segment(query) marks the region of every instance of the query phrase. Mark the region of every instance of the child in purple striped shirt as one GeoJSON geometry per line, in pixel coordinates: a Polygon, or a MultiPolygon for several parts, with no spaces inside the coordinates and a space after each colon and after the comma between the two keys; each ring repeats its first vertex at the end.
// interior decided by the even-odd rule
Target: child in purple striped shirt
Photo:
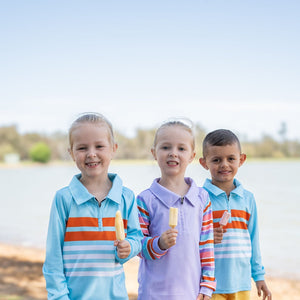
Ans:
{"type": "Polygon", "coordinates": [[[195,156],[195,140],[191,126],[187,125],[183,120],[174,120],[165,123],[157,130],[151,151],[161,170],[161,177],[154,180],[150,187],[138,195],[137,199],[140,222],[144,236],[142,243],[141,260],[138,279],[139,283],[138,299],[149,300],[193,300],[209,300],[216,286],[214,275],[213,228],[211,204],[207,193],[204,189],[197,187],[194,181],[190,178],[185,177],[186,168],[193,160],[195,156]],[[178,209],[178,223],[176,229],[170,229],[168,222],[170,206],[178,209]]]}

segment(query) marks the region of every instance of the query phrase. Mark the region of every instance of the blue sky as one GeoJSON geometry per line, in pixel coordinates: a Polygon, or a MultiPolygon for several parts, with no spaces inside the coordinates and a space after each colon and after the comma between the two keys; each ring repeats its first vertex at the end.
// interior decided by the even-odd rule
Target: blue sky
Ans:
{"type": "Polygon", "coordinates": [[[87,111],[99,111],[111,120],[116,130],[131,136],[136,128],[155,128],[165,119],[176,116],[186,116],[209,131],[219,128],[229,128],[247,139],[256,139],[267,133],[277,138],[281,122],[287,123],[287,137],[300,140],[300,90],[299,86],[300,70],[300,1],[229,0],[183,1],[106,1],[31,1],[0,1],[0,126],[16,124],[20,132],[36,131],[49,133],[57,130],[66,131],[74,118],[80,113],[87,111]]]}

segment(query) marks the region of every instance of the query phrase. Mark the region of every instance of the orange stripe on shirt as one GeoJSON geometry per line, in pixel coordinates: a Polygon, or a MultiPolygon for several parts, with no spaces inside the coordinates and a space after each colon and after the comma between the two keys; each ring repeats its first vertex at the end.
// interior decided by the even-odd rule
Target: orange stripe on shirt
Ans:
{"type": "Polygon", "coordinates": [[[215,277],[213,277],[203,276],[203,278],[204,280],[213,281],[215,280],[215,277]]]}
{"type": "MultiPolygon", "coordinates": [[[[227,225],[223,227],[227,229],[229,228],[242,229],[246,229],[244,230],[248,229],[248,227],[246,223],[242,221],[233,221],[229,223],[227,223],[227,225]]],[[[221,225],[217,222],[218,223],[214,223],[213,226],[215,228],[219,228],[220,226],[221,225]]]]}
{"type": "Polygon", "coordinates": [[[243,229],[247,230],[246,229],[248,228],[246,223],[241,221],[232,221],[232,222],[227,224],[226,227],[227,228],[243,229]]]}
{"type": "Polygon", "coordinates": [[[201,258],[201,262],[205,263],[210,262],[214,262],[214,258],[201,258]]]}
{"type": "Polygon", "coordinates": [[[214,244],[214,240],[207,240],[205,241],[200,241],[199,244],[200,246],[210,244],[214,244]]]}
{"type": "Polygon", "coordinates": [[[203,213],[205,213],[211,206],[211,202],[204,208],[203,213]]]}
{"type": "MultiPolygon", "coordinates": [[[[110,217],[112,218],[103,218],[102,221],[102,225],[105,227],[114,227],[115,225],[115,217],[110,217]]],[[[124,227],[126,230],[127,226],[127,220],[123,219],[124,227]]]]}
{"type": "Polygon", "coordinates": [[[149,216],[149,212],[142,208],[143,207],[138,206],[138,209],[139,211],[147,216],[149,216]]]}
{"type": "Polygon", "coordinates": [[[85,217],[79,217],[73,218],[75,217],[70,217],[67,222],[67,227],[86,227],[84,226],[91,227],[98,227],[98,220],[97,218],[85,217]]]}
{"type": "Polygon", "coordinates": [[[248,212],[241,210],[231,210],[231,216],[234,217],[242,218],[248,221],[249,221],[250,217],[250,214],[248,212]]]}
{"type": "MultiPolygon", "coordinates": [[[[241,210],[236,210],[232,209],[231,212],[231,217],[235,217],[242,218],[248,221],[250,217],[250,214],[248,212],[241,210]]],[[[221,218],[225,210],[221,210],[217,211],[213,211],[213,217],[214,219],[221,218]]]]}
{"type": "Polygon", "coordinates": [[[66,232],[64,241],[83,241],[102,240],[107,240],[112,241],[116,240],[116,235],[115,231],[81,231],[77,232],[66,232]]]}

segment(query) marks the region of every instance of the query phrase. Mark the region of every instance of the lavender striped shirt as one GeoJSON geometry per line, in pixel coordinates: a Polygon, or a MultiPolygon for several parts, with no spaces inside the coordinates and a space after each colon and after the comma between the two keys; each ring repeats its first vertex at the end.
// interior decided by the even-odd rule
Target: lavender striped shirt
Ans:
{"type": "Polygon", "coordinates": [[[207,193],[204,189],[197,187],[192,178],[185,178],[186,182],[191,186],[184,198],[168,190],[159,184],[157,179],[155,179],[149,189],[142,192],[137,198],[139,213],[140,224],[144,234],[144,238],[142,243],[141,262],[139,270],[139,294],[138,299],[148,300],[161,299],[175,300],[190,299],[196,299],[199,293],[205,294],[210,296],[216,287],[214,275],[213,225],[211,204],[207,193]],[[163,252],[158,246],[158,240],[160,236],[165,230],[169,229],[168,221],[170,207],[178,207],[178,235],[176,245],[163,252]]]}

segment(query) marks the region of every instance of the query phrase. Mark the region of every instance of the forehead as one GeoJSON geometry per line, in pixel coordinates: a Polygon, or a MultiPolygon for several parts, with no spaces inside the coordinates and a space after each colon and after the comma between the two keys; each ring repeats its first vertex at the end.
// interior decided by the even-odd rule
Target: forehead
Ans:
{"type": "Polygon", "coordinates": [[[159,129],[157,133],[157,142],[166,142],[177,141],[181,141],[182,143],[191,142],[193,141],[193,135],[185,128],[181,126],[177,125],[172,125],[174,126],[166,126],[159,129]]]}
{"type": "Polygon", "coordinates": [[[237,143],[233,143],[233,144],[221,146],[216,146],[208,145],[206,150],[207,156],[225,156],[234,155],[238,155],[240,154],[240,150],[238,145],[237,143]]]}
{"type": "Polygon", "coordinates": [[[79,141],[80,142],[86,140],[96,140],[100,138],[110,138],[108,126],[104,123],[81,123],[72,130],[71,135],[73,141],[75,142],[79,141]]]}

